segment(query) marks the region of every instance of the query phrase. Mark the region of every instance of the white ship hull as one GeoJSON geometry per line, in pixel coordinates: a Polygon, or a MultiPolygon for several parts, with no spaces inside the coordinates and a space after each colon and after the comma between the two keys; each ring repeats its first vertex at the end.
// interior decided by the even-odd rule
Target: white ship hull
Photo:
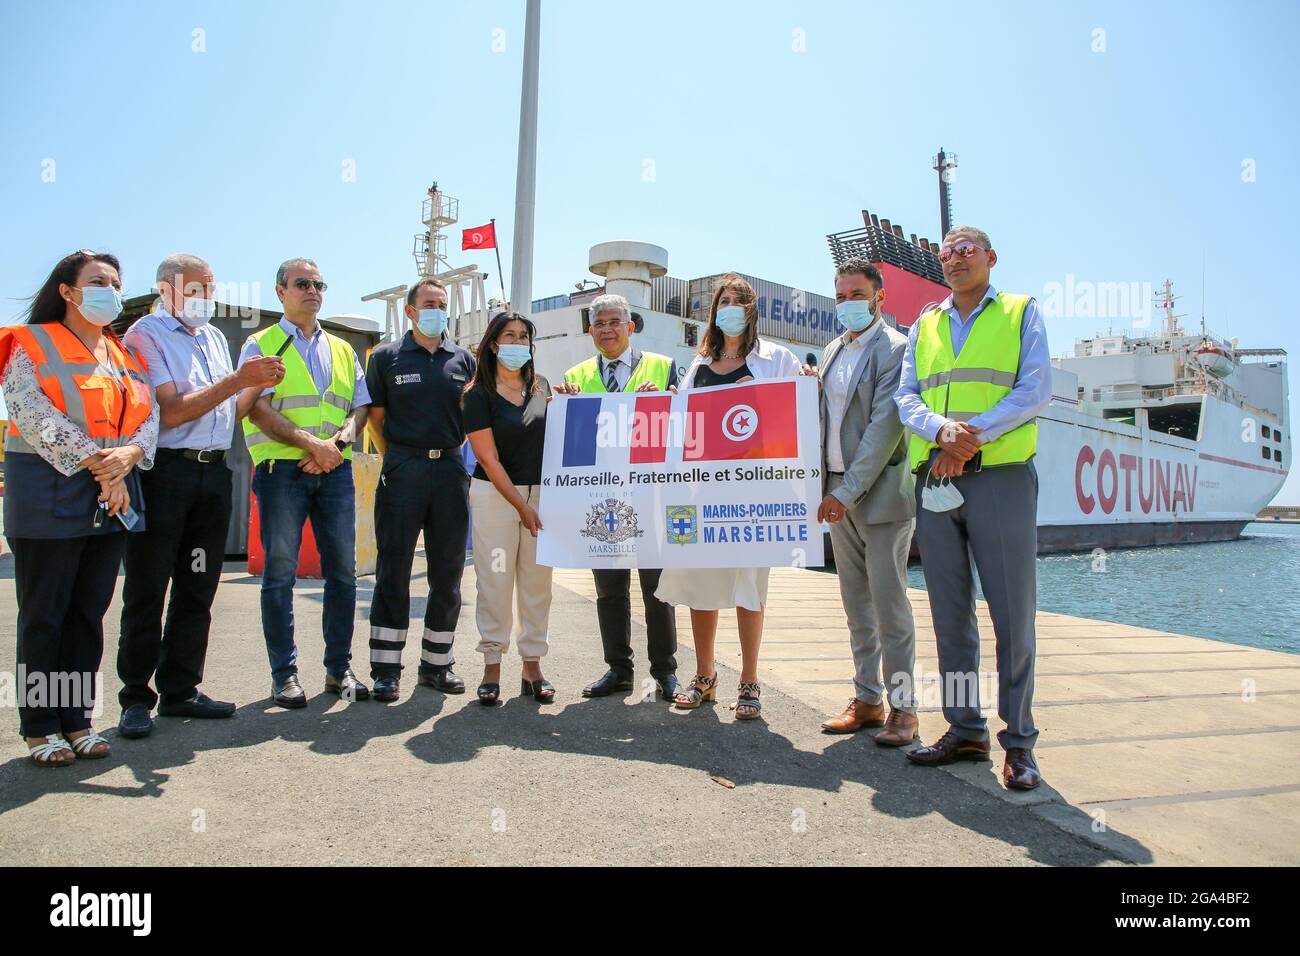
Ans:
{"type": "Polygon", "coordinates": [[[1040,551],[1077,550],[1233,539],[1272,499],[1287,476],[1283,466],[1262,460],[1263,441],[1243,442],[1242,410],[1209,395],[1204,396],[1202,438],[1196,441],[1093,417],[1054,402],[1039,420],[1038,454],[1035,461],[1039,477],[1038,525],[1040,551]]]}

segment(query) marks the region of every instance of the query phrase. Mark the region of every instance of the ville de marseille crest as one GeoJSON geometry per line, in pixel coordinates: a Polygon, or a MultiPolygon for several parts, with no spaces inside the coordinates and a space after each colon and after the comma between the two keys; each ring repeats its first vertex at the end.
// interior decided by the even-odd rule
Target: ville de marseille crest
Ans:
{"type": "Polygon", "coordinates": [[[586,519],[585,527],[580,530],[581,535],[606,544],[612,544],[642,536],[646,533],[638,525],[637,514],[630,504],[608,497],[603,502],[593,505],[586,519]]]}

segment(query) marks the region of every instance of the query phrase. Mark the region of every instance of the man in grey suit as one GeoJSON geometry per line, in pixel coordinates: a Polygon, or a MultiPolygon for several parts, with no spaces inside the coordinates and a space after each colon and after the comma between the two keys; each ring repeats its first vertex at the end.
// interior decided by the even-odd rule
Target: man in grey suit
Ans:
{"type": "Polygon", "coordinates": [[[914,480],[909,467],[906,435],[893,398],[899,383],[907,339],[884,321],[881,307],[884,301],[883,278],[876,266],[856,258],[838,267],[835,280],[838,319],[846,331],[826,346],[822,363],[821,419],[825,494],[817,519],[829,523],[836,569],[848,622],[855,668],[855,694],[843,713],[821,724],[826,733],[851,733],[868,726],[885,728],[873,738],[880,745],[902,746],[915,740],[917,724],[913,679],[915,660],[915,631],[907,590],[906,565],[915,515],[914,480]],[[885,695],[891,704],[886,718],[885,695]]]}

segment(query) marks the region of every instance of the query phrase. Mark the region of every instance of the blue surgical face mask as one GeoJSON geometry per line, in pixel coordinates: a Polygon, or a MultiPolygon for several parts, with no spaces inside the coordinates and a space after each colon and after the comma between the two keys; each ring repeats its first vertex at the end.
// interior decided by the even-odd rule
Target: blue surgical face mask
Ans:
{"type": "Polygon", "coordinates": [[[531,350],[529,345],[523,344],[498,344],[497,356],[499,361],[507,368],[513,370],[519,370],[531,360],[531,350]]]}
{"type": "Polygon", "coordinates": [[[839,323],[843,328],[853,332],[860,332],[870,326],[875,317],[875,309],[873,300],[847,300],[836,304],[836,316],[839,323]]]}
{"type": "Polygon", "coordinates": [[[91,324],[102,327],[109,325],[122,312],[122,301],[120,293],[112,286],[87,286],[79,290],[82,294],[82,302],[78,308],[83,318],[91,324]]]}
{"type": "Polygon", "coordinates": [[[716,325],[725,335],[734,337],[742,335],[748,326],[743,306],[730,305],[718,309],[716,315],[716,325]]]}
{"type": "Polygon", "coordinates": [[[444,309],[420,309],[418,312],[417,327],[420,333],[430,338],[440,338],[447,328],[448,312],[444,309]]]}

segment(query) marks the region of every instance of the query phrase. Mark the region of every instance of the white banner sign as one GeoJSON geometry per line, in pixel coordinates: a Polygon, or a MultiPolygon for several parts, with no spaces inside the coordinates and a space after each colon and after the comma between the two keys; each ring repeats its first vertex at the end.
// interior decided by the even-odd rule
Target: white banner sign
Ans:
{"type": "Polygon", "coordinates": [[[816,379],[800,377],[690,390],[677,395],[652,392],[557,396],[548,408],[540,505],[539,563],[551,567],[616,568],[821,566],[824,562],[822,532],[815,515],[822,496],[821,454],[816,379]]]}

